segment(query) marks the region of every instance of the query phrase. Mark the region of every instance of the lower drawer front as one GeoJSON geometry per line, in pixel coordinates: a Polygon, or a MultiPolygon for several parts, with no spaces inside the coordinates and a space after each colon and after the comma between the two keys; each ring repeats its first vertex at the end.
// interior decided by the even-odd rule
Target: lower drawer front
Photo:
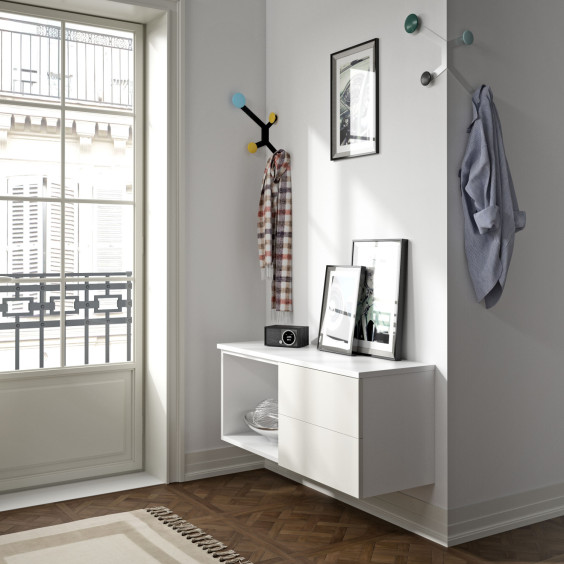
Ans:
{"type": "Polygon", "coordinates": [[[359,480],[359,456],[361,440],[317,426],[279,414],[279,446],[278,461],[279,465],[332,488],[358,498],[360,493],[359,480]]]}

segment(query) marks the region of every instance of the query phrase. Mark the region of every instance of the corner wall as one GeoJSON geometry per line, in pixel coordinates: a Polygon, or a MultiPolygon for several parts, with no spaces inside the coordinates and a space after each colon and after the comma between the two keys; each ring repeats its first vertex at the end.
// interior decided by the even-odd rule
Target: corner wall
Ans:
{"type": "Polygon", "coordinates": [[[559,0],[500,0],[493,2],[486,0],[448,0],[448,37],[457,37],[465,28],[474,31],[475,44],[452,51],[450,64],[473,88],[485,83],[491,87],[502,124],[506,151],[520,208],[527,212],[527,228],[516,235],[515,248],[505,290],[500,301],[491,311],[476,303],[466,268],[459,186],[457,174],[467,137],[466,130],[471,118],[471,98],[454,78],[449,78],[448,184],[449,374],[448,401],[449,537],[461,541],[564,513],[564,412],[561,401],[564,396],[562,329],[564,302],[560,298],[564,269],[562,242],[564,238],[563,142],[564,118],[564,75],[561,71],[564,50],[559,39],[564,6],[559,0]]]}
{"type": "Polygon", "coordinates": [[[187,341],[185,345],[186,401],[186,453],[191,453],[225,447],[220,438],[220,356],[216,343],[261,339],[264,325],[264,287],[260,279],[256,238],[256,218],[264,161],[262,154],[250,155],[246,149],[248,142],[255,140],[260,132],[254,123],[231,103],[232,94],[239,91],[246,95],[248,104],[259,117],[264,114],[265,90],[265,6],[263,0],[186,0],[187,36],[187,147],[186,242],[186,319],[187,341]]]}
{"type": "MultiPolygon", "coordinates": [[[[364,238],[408,238],[409,254],[406,314],[405,358],[437,364],[436,409],[436,486],[410,491],[409,495],[444,508],[447,504],[446,463],[447,296],[446,191],[446,83],[445,76],[427,90],[420,85],[420,73],[440,66],[441,54],[437,45],[421,35],[410,36],[404,32],[404,21],[409,12],[417,12],[433,31],[446,36],[446,1],[393,2],[388,0],[357,0],[346,2],[338,0],[288,0],[283,3],[267,0],[267,112],[275,111],[279,118],[270,135],[274,146],[288,150],[292,157],[293,221],[294,323],[309,325],[311,337],[317,336],[326,264],[350,264],[352,240],[364,238]],[[376,37],[380,39],[380,154],[332,162],[330,158],[330,54],[376,37]]],[[[402,406],[397,405],[399,418],[402,406]]]]}

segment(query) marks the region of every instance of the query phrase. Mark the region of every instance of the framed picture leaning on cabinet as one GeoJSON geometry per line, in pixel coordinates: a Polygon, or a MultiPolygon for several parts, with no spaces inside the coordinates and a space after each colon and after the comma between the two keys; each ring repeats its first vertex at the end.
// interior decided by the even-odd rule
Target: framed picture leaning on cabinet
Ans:
{"type": "Polygon", "coordinates": [[[366,267],[360,290],[354,331],[353,352],[399,361],[402,357],[403,324],[405,297],[408,243],[406,239],[377,239],[373,240],[353,240],[352,265],[366,267]]]}
{"type": "Polygon", "coordinates": [[[326,271],[318,343],[318,350],[350,355],[353,353],[353,339],[357,313],[359,295],[362,279],[364,275],[364,268],[357,266],[327,266],[326,271]]]}

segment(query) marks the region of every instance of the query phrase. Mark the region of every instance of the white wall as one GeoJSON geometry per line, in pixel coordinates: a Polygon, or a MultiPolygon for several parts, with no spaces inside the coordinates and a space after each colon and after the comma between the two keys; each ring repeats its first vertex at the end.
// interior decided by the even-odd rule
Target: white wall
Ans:
{"type": "Polygon", "coordinates": [[[256,125],[230,105],[230,95],[241,90],[259,117],[275,110],[280,119],[271,130],[272,143],[292,153],[294,208],[294,323],[309,324],[312,337],[317,333],[325,264],[349,263],[352,238],[409,238],[405,357],[437,364],[437,476],[435,486],[407,492],[417,498],[445,508],[462,523],[471,512],[479,521],[483,507],[500,510],[489,502],[556,485],[564,492],[564,450],[559,431],[564,428],[561,327],[564,305],[557,297],[564,270],[559,248],[564,224],[559,217],[564,195],[559,183],[564,176],[562,147],[564,77],[560,69],[559,25],[564,9],[560,0],[519,0],[450,0],[439,0],[350,0],[288,0],[284,3],[258,0],[187,0],[189,88],[187,234],[188,243],[187,440],[188,453],[219,447],[219,363],[215,342],[261,338],[265,315],[265,294],[256,269],[255,215],[263,166],[269,154],[264,148],[252,156],[246,153],[246,142],[258,139],[256,125]],[[477,39],[472,47],[451,47],[450,64],[472,86],[491,85],[504,128],[506,147],[521,208],[527,212],[528,226],[518,237],[506,288],[499,304],[490,311],[475,303],[464,255],[458,172],[471,111],[470,97],[452,77],[443,76],[427,89],[418,84],[421,72],[439,66],[440,49],[422,34],[406,35],[402,28],[406,14],[416,11],[428,27],[449,39],[470,28],[477,39]],[[331,163],[329,156],[329,53],[375,37],[380,38],[380,155],[331,163]]]}
{"type": "Polygon", "coordinates": [[[187,282],[184,290],[187,296],[186,389],[186,451],[193,452],[225,446],[220,440],[220,355],[216,343],[261,339],[264,325],[265,286],[260,280],[256,234],[256,220],[265,153],[248,154],[247,144],[260,138],[260,130],[243,112],[232,105],[230,96],[239,91],[245,94],[248,106],[259,116],[265,117],[265,6],[263,0],[187,0],[187,80],[188,84],[187,135],[187,206],[186,210],[187,242],[187,282]]]}
{"type": "MultiPolygon", "coordinates": [[[[446,194],[446,83],[444,76],[432,87],[425,89],[419,83],[421,72],[436,68],[442,59],[439,48],[422,35],[410,36],[403,29],[405,17],[415,11],[437,34],[446,35],[446,0],[403,1],[383,0],[287,0],[283,3],[267,0],[267,110],[278,113],[278,123],[270,130],[274,147],[286,149],[292,155],[294,260],[294,322],[309,325],[311,337],[317,336],[325,270],[327,264],[350,264],[352,240],[356,238],[406,238],[410,241],[409,250],[405,352],[406,358],[437,364],[437,485],[410,492],[416,497],[446,508],[447,245],[446,194]],[[330,54],[376,37],[380,39],[380,154],[333,162],[330,157],[330,54]]],[[[397,405],[397,415],[401,418],[402,405],[397,405]]]]}
{"type": "Polygon", "coordinates": [[[474,46],[453,50],[451,64],[474,88],[485,82],[492,88],[503,128],[506,150],[520,207],[527,212],[527,227],[516,236],[515,248],[504,295],[491,311],[476,303],[467,272],[464,254],[462,218],[457,173],[464,147],[471,111],[471,99],[453,78],[449,79],[448,231],[449,245],[449,379],[448,396],[449,508],[459,508],[564,482],[564,410],[561,403],[564,396],[562,329],[564,302],[560,297],[564,272],[562,244],[564,240],[563,140],[564,120],[564,74],[561,67],[564,48],[559,38],[564,5],[560,0],[496,0],[448,0],[448,32],[452,38],[468,27],[475,33],[474,46]]]}

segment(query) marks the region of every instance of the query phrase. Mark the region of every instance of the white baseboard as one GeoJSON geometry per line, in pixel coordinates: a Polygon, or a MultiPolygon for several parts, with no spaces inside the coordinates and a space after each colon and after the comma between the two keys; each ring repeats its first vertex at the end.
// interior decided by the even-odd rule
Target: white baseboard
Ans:
{"type": "Polygon", "coordinates": [[[51,503],[55,503],[75,499],[140,488],[163,484],[161,480],[145,472],[136,473],[105,477],[35,488],[0,494],[0,512],[51,503]]]}
{"type": "Polygon", "coordinates": [[[185,469],[184,480],[189,481],[250,470],[264,468],[264,459],[236,447],[231,446],[217,449],[187,453],[185,456],[185,469]]]}
{"type": "Polygon", "coordinates": [[[270,461],[265,461],[265,468],[327,495],[363,511],[444,546],[447,546],[446,526],[447,520],[447,513],[446,509],[435,506],[417,499],[402,492],[398,492],[364,499],[357,499],[322,485],[293,472],[287,470],[270,461]]]}
{"type": "Polygon", "coordinates": [[[564,515],[564,483],[547,487],[450,510],[449,512],[448,545],[452,546],[539,522],[564,515]]]}

